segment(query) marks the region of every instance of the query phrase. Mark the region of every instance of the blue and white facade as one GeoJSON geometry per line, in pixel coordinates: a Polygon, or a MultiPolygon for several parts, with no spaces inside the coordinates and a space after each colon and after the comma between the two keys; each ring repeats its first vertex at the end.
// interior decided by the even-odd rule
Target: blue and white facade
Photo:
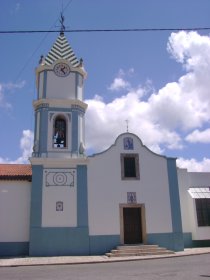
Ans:
{"type": "Polygon", "coordinates": [[[36,122],[35,129],[34,152],[30,160],[32,165],[32,184],[29,251],[30,255],[50,255],[89,254],[89,245],[87,197],[87,164],[88,160],[84,154],[84,117],[87,106],[83,101],[83,81],[86,75],[81,61],[79,62],[73,52],[63,33],[61,33],[46,58],[42,60],[36,71],[37,80],[38,98],[34,103],[35,117],[36,122]]]}
{"type": "Polygon", "coordinates": [[[190,173],[186,170],[177,168],[175,159],[156,154],[149,150],[136,135],[127,132],[118,136],[112,146],[104,152],[87,157],[85,153],[85,114],[87,106],[84,101],[83,87],[86,76],[82,60],[78,61],[62,31],[48,55],[40,61],[40,65],[36,68],[37,98],[33,103],[35,115],[34,146],[33,153],[30,159],[32,170],[32,182],[0,180],[0,208],[7,211],[0,211],[0,255],[19,255],[42,256],[69,255],[90,255],[103,254],[120,244],[156,244],[175,251],[180,251],[187,247],[208,244],[210,239],[210,223],[198,215],[201,199],[204,203],[210,199],[210,173],[190,173]]]}
{"type": "Polygon", "coordinates": [[[88,203],[89,227],[91,247],[94,253],[100,253],[101,248],[97,248],[97,244],[104,245],[104,250],[118,244],[132,243],[157,244],[176,251],[183,250],[184,246],[183,242],[179,195],[177,175],[176,162],[174,158],[167,158],[153,153],[144,146],[141,141],[136,135],[130,133],[126,133],[119,136],[116,140],[115,144],[106,151],[90,158],[88,169],[88,203]],[[135,160],[136,176],[124,176],[125,169],[124,160],[130,158],[135,160]],[[135,224],[140,228],[139,239],[134,236],[129,236],[129,227],[135,224]],[[130,222],[125,223],[125,218],[126,212],[130,210],[130,215],[135,215],[135,210],[140,211],[140,217],[129,217],[130,222]],[[140,220],[139,224],[136,219],[140,220]],[[126,237],[126,230],[128,236],[126,237]]]}

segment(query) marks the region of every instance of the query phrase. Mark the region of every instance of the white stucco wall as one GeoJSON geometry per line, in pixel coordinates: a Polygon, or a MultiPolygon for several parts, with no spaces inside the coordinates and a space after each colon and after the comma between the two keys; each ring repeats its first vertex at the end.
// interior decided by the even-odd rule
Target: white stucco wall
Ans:
{"type": "Polygon", "coordinates": [[[171,216],[168,182],[167,163],[166,159],[153,153],[143,146],[140,140],[137,136],[128,133],[119,136],[113,146],[105,152],[91,157],[88,166],[88,195],[89,227],[90,235],[116,234],[120,234],[120,216],[119,203],[127,203],[127,192],[136,192],[137,199],[137,203],[141,203],[145,204],[146,220],[146,233],[167,233],[172,231],[171,216]],[[139,153],[140,176],[140,180],[121,180],[121,166],[120,153],[139,153]],[[134,150],[124,150],[123,141],[123,137],[132,137],[134,142],[134,150]]]}
{"type": "Polygon", "coordinates": [[[192,234],[192,239],[195,240],[203,240],[210,239],[210,228],[209,226],[205,227],[198,227],[197,220],[196,208],[195,203],[195,199],[191,197],[191,196],[188,191],[190,187],[205,187],[210,186],[210,173],[200,172],[189,172],[188,173],[186,169],[178,169],[178,174],[179,188],[180,196],[181,210],[182,220],[183,232],[191,232],[192,234]]]}
{"type": "Polygon", "coordinates": [[[192,232],[192,226],[195,222],[194,209],[193,200],[190,195],[188,191],[189,187],[189,178],[188,174],[187,169],[179,169],[177,170],[178,178],[179,189],[180,201],[181,210],[182,224],[183,231],[184,233],[188,232],[192,232]]]}
{"type": "Polygon", "coordinates": [[[0,242],[25,242],[29,241],[30,211],[31,189],[31,183],[26,181],[5,181],[1,180],[0,183],[0,226],[0,242]]]}
{"type": "Polygon", "coordinates": [[[42,204],[42,227],[77,227],[77,194],[76,169],[71,169],[45,169],[43,175],[43,181],[42,204]],[[56,211],[56,202],[63,202],[63,211],[56,211]]]}
{"type": "Polygon", "coordinates": [[[210,172],[188,172],[189,180],[190,187],[202,187],[209,186],[210,188],[210,172]]]}
{"type": "Polygon", "coordinates": [[[83,101],[83,77],[79,74],[77,74],[78,76],[77,92],[77,99],[79,99],[79,100],[83,101]]]}
{"type": "Polygon", "coordinates": [[[43,79],[44,75],[44,72],[43,71],[39,73],[39,84],[38,93],[38,97],[39,99],[43,98],[43,81],[44,77],[43,79]]]}
{"type": "Polygon", "coordinates": [[[55,99],[76,99],[76,75],[74,72],[70,72],[70,74],[66,77],[57,77],[53,71],[48,71],[47,76],[47,83],[46,87],[47,91],[47,95],[46,98],[55,99]]]}

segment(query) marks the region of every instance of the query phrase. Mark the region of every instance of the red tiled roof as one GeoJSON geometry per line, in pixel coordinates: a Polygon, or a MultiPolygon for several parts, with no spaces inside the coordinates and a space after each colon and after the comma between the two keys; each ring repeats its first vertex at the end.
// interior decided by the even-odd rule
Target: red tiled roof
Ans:
{"type": "Polygon", "coordinates": [[[0,164],[0,180],[24,180],[31,181],[32,177],[32,169],[30,164],[0,164]]]}

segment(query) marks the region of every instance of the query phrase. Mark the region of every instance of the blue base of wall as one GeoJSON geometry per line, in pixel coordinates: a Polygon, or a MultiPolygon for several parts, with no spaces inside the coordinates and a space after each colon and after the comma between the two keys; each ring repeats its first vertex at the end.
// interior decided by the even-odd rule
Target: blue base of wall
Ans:
{"type": "Polygon", "coordinates": [[[55,256],[78,255],[89,255],[89,241],[88,228],[35,228],[31,229],[31,233],[29,249],[29,256],[55,256]]]}
{"type": "Polygon", "coordinates": [[[153,244],[158,245],[162,247],[164,247],[170,250],[177,251],[183,251],[184,249],[184,243],[183,234],[181,233],[155,233],[153,234],[148,234],[147,237],[147,244],[153,244]]]}
{"type": "Polygon", "coordinates": [[[120,236],[118,235],[100,235],[98,236],[90,236],[90,255],[100,255],[104,254],[108,252],[120,244],[120,236]]]}
{"type": "Polygon", "coordinates": [[[88,236],[88,228],[33,228],[31,235],[31,239],[29,247],[29,256],[55,256],[78,255],[101,255],[106,253],[120,244],[120,236],[118,235],[88,236]]]}
{"type": "MultiPolygon", "coordinates": [[[[33,242],[29,243],[30,242],[0,242],[0,257],[29,256],[49,256],[82,255],[102,255],[110,251],[120,245],[120,235],[111,235],[89,236],[87,228],[37,228],[33,229],[34,237],[33,242]]],[[[200,247],[210,247],[210,240],[192,240],[192,233],[184,233],[183,235],[170,233],[147,234],[147,244],[153,244],[161,246],[174,251],[181,251],[185,248],[200,247]]]]}
{"type": "Polygon", "coordinates": [[[193,233],[183,233],[184,242],[184,246],[185,248],[189,248],[193,247],[192,234],[193,233]]]}
{"type": "Polygon", "coordinates": [[[27,256],[29,253],[29,242],[0,242],[0,256],[8,257],[15,256],[27,256]]]}

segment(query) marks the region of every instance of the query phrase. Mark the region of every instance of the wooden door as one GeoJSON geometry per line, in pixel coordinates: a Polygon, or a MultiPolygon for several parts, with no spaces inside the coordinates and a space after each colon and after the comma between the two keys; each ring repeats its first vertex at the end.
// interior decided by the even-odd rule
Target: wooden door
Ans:
{"type": "Polygon", "coordinates": [[[129,207],[125,208],[123,208],[123,212],[124,232],[124,243],[127,244],[137,244],[142,243],[142,232],[141,213],[141,208],[129,207]]]}

